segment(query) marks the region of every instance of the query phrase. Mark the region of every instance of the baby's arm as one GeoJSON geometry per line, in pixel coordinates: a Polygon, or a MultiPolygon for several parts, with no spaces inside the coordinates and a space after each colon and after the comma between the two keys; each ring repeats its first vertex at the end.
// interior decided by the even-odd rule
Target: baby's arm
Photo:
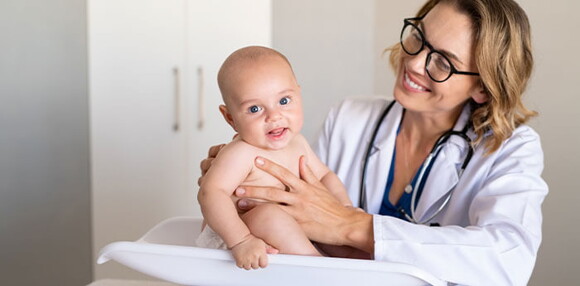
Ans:
{"type": "Polygon", "coordinates": [[[251,147],[242,141],[234,141],[223,148],[213,162],[203,181],[198,194],[198,198],[204,218],[209,226],[222,238],[227,246],[231,249],[238,266],[247,269],[267,266],[266,246],[265,242],[253,236],[248,228],[239,216],[231,197],[234,191],[245,179],[252,169],[255,153],[251,147]]]}
{"type": "Polygon", "coordinates": [[[352,202],[350,200],[348,196],[347,191],[343,184],[335,173],[330,170],[316,155],[306,140],[306,139],[301,136],[304,142],[306,153],[305,155],[307,160],[308,165],[314,173],[321,181],[324,186],[345,206],[352,206],[352,202]]]}
{"type": "MultiPolygon", "coordinates": [[[[328,172],[322,177],[321,181],[325,186],[343,205],[348,206],[352,206],[352,203],[348,196],[347,191],[343,184],[340,180],[336,174],[328,169],[328,172]]],[[[320,161],[316,156],[317,160],[320,161]]]]}

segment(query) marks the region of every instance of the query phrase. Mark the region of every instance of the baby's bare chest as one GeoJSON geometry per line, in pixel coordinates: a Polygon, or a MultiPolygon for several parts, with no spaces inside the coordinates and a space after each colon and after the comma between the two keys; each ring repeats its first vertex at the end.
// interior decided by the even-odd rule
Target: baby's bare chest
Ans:
{"type": "MultiPolygon", "coordinates": [[[[276,163],[281,166],[287,169],[295,175],[299,177],[299,159],[301,155],[305,155],[303,150],[300,148],[294,148],[281,152],[267,152],[269,151],[260,152],[256,154],[276,163]]],[[[284,185],[278,179],[264,171],[254,166],[244,181],[242,185],[265,186],[284,188],[284,185]]]]}

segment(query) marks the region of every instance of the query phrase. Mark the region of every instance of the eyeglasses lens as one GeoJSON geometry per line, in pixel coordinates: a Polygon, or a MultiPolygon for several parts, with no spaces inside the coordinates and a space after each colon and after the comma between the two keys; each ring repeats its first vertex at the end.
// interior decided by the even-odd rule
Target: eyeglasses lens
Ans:
{"type": "MultiPolygon", "coordinates": [[[[451,75],[452,71],[451,65],[448,59],[438,52],[436,51],[430,51],[426,59],[426,69],[429,75],[433,80],[438,82],[445,81],[451,75]]],[[[401,36],[401,44],[404,51],[410,55],[417,55],[422,51],[426,44],[423,38],[422,32],[413,25],[407,24],[403,29],[401,36]]]]}
{"type": "Polygon", "coordinates": [[[421,32],[412,25],[405,25],[401,35],[401,42],[402,46],[406,53],[413,55],[418,54],[422,50],[423,46],[423,38],[421,32]]]}
{"type": "Polygon", "coordinates": [[[432,52],[428,57],[426,63],[426,69],[429,75],[433,80],[438,81],[443,81],[450,77],[451,73],[451,67],[449,61],[444,56],[437,52],[432,52]]]}

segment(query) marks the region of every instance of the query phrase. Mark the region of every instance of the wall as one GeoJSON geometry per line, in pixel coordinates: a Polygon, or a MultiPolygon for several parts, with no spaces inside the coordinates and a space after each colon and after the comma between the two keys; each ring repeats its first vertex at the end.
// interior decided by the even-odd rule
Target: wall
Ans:
{"type": "Polygon", "coordinates": [[[2,0],[0,4],[0,229],[0,285],[87,285],[92,279],[91,264],[89,162],[86,45],[86,24],[85,2],[78,0],[2,0]]]}
{"type": "Polygon", "coordinates": [[[302,0],[281,0],[273,2],[273,47],[285,54],[292,64],[298,81],[301,86],[304,105],[305,121],[302,133],[311,141],[315,138],[331,105],[348,96],[365,94],[369,95],[373,93],[373,0],[354,1],[348,0],[320,0],[316,1],[302,0]]]}
{"type": "Polygon", "coordinates": [[[578,178],[580,167],[580,131],[579,109],[580,105],[580,93],[575,86],[579,79],[580,59],[577,54],[580,49],[580,41],[577,37],[580,20],[575,14],[580,10],[580,3],[573,0],[559,0],[551,1],[549,10],[543,1],[523,0],[519,4],[526,10],[531,21],[536,64],[534,74],[527,94],[529,105],[541,114],[531,122],[533,127],[541,134],[545,158],[545,169],[543,175],[550,188],[550,192],[543,206],[544,215],[543,240],[535,270],[529,285],[577,285],[578,260],[580,259],[580,231],[577,224],[579,217],[577,208],[580,204],[580,182],[578,178]]]}
{"type": "Polygon", "coordinates": [[[397,5],[392,5],[392,1],[386,1],[376,0],[374,3],[374,12],[373,16],[375,33],[373,38],[374,42],[374,93],[379,94],[392,96],[392,90],[394,86],[394,76],[389,64],[389,52],[385,53],[385,49],[399,42],[401,29],[403,24],[403,18],[412,17],[424,2],[415,0],[413,1],[397,2],[397,5]]]}

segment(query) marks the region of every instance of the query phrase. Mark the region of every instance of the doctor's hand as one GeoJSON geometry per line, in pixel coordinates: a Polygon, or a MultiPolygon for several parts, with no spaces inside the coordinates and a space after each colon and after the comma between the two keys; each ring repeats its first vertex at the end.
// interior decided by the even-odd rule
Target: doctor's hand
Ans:
{"type": "MultiPolygon", "coordinates": [[[[318,242],[334,245],[348,245],[370,253],[374,252],[374,242],[372,222],[372,216],[355,208],[342,205],[332,194],[316,177],[307,165],[304,157],[302,155],[299,166],[300,178],[285,168],[262,157],[257,157],[255,161],[256,166],[275,177],[285,185],[287,190],[270,187],[244,186],[238,188],[235,193],[238,197],[264,200],[279,204],[281,208],[294,217],[301,226],[309,238],[318,242]]],[[[238,208],[251,208],[256,203],[250,200],[242,199],[238,201],[238,208]]]]}

